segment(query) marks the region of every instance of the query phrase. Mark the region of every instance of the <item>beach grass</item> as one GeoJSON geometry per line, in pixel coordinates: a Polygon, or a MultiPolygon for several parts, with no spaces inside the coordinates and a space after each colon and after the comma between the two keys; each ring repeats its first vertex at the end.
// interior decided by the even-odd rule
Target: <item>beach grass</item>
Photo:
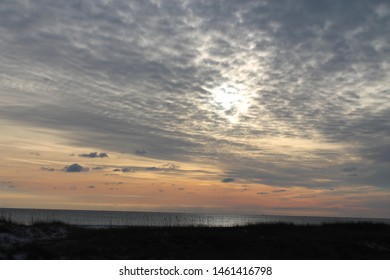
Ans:
{"type": "Polygon", "coordinates": [[[19,225],[3,219],[0,223],[0,258],[5,259],[137,259],[239,259],[280,259],[287,260],[302,259],[306,260],[347,259],[390,259],[390,225],[375,223],[337,223],[317,225],[297,225],[282,223],[262,224],[233,227],[127,227],[93,228],[73,226],[59,222],[47,223],[35,223],[31,225],[19,225]]]}

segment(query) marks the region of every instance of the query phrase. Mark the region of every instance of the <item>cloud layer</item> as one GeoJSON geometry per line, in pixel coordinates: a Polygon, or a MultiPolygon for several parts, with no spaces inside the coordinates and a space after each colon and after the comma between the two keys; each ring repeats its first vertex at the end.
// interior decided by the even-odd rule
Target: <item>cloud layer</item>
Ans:
{"type": "MultiPolygon", "coordinates": [[[[390,146],[390,76],[390,9],[387,1],[326,1],[319,3],[311,1],[84,1],[40,1],[36,3],[21,0],[0,2],[1,92],[0,118],[16,123],[67,131],[67,143],[76,146],[87,146],[169,161],[199,161],[220,166],[226,177],[278,186],[304,186],[316,188],[330,188],[336,185],[370,185],[389,188],[390,146]]],[[[105,153],[79,154],[86,158],[105,157],[105,153]]]]}

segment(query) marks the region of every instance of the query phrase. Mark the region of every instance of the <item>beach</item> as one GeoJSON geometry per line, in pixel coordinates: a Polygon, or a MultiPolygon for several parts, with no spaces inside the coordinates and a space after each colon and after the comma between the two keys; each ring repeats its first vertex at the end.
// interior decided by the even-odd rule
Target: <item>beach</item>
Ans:
{"type": "Polygon", "coordinates": [[[40,259],[47,260],[74,259],[78,260],[89,259],[176,259],[180,260],[199,259],[219,259],[223,260],[236,259],[306,260],[357,259],[390,259],[390,225],[378,223],[336,223],[317,225],[296,225],[285,223],[276,223],[231,227],[206,227],[202,226],[172,227],[104,227],[96,228],[77,226],[57,222],[49,223],[36,223],[29,225],[17,224],[3,219],[0,223],[0,259],[40,259]]]}

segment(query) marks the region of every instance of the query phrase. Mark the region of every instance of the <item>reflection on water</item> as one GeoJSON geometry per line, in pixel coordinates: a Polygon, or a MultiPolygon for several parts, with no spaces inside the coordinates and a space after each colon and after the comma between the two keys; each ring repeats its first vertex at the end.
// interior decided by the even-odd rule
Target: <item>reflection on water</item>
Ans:
{"type": "Polygon", "coordinates": [[[74,225],[93,226],[197,226],[224,227],[239,226],[260,223],[269,223],[282,222],[298,224],[318,224],[334,222],[362,222],[362,221],[386,223],[390,224],[390,219],[347,218],[321,217],[293,216],[252,215],[230,215],[208,214],[174,213],[148,212],[98,211],[64,210],[19,209],[0,209],[0,217],[19,223],[28,224],[36,222],[44,222],[59,221],[74,225]]]}

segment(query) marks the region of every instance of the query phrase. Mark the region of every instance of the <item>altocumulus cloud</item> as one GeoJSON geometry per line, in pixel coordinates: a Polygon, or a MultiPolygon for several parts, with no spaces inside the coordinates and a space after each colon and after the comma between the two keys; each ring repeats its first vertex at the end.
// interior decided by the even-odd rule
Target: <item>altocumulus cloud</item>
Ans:
{"type": "MultiPolygon", "coordinates": [[[[390,11],[388,1],[276,1],[146,1],[70,1],[31,2],[22,1],[0,1],[1,58],[0,117],[13,122],[66,131],[71,145],[98,147],[119,152],[125,151],[158,159],[181,162],[192,159],[195,154],[205,162],[221,165],[225,174],[250,181],[286,187],[299,185],[329,188],[339,184],[368,185],[389,188],[390,105],[389,80],[390,11]],[[353,166],[363,171],[360,180],[336,174],[342,166],[353,166]],[[278,148],[267,139],[304,139],[307,143],[284,143],[278,148]],[[328,184],[309,184],[317,178],[331,178],[328,184]]],[[[83,155],[89,158],[101,157],[92,153],[83,155]]]]}

